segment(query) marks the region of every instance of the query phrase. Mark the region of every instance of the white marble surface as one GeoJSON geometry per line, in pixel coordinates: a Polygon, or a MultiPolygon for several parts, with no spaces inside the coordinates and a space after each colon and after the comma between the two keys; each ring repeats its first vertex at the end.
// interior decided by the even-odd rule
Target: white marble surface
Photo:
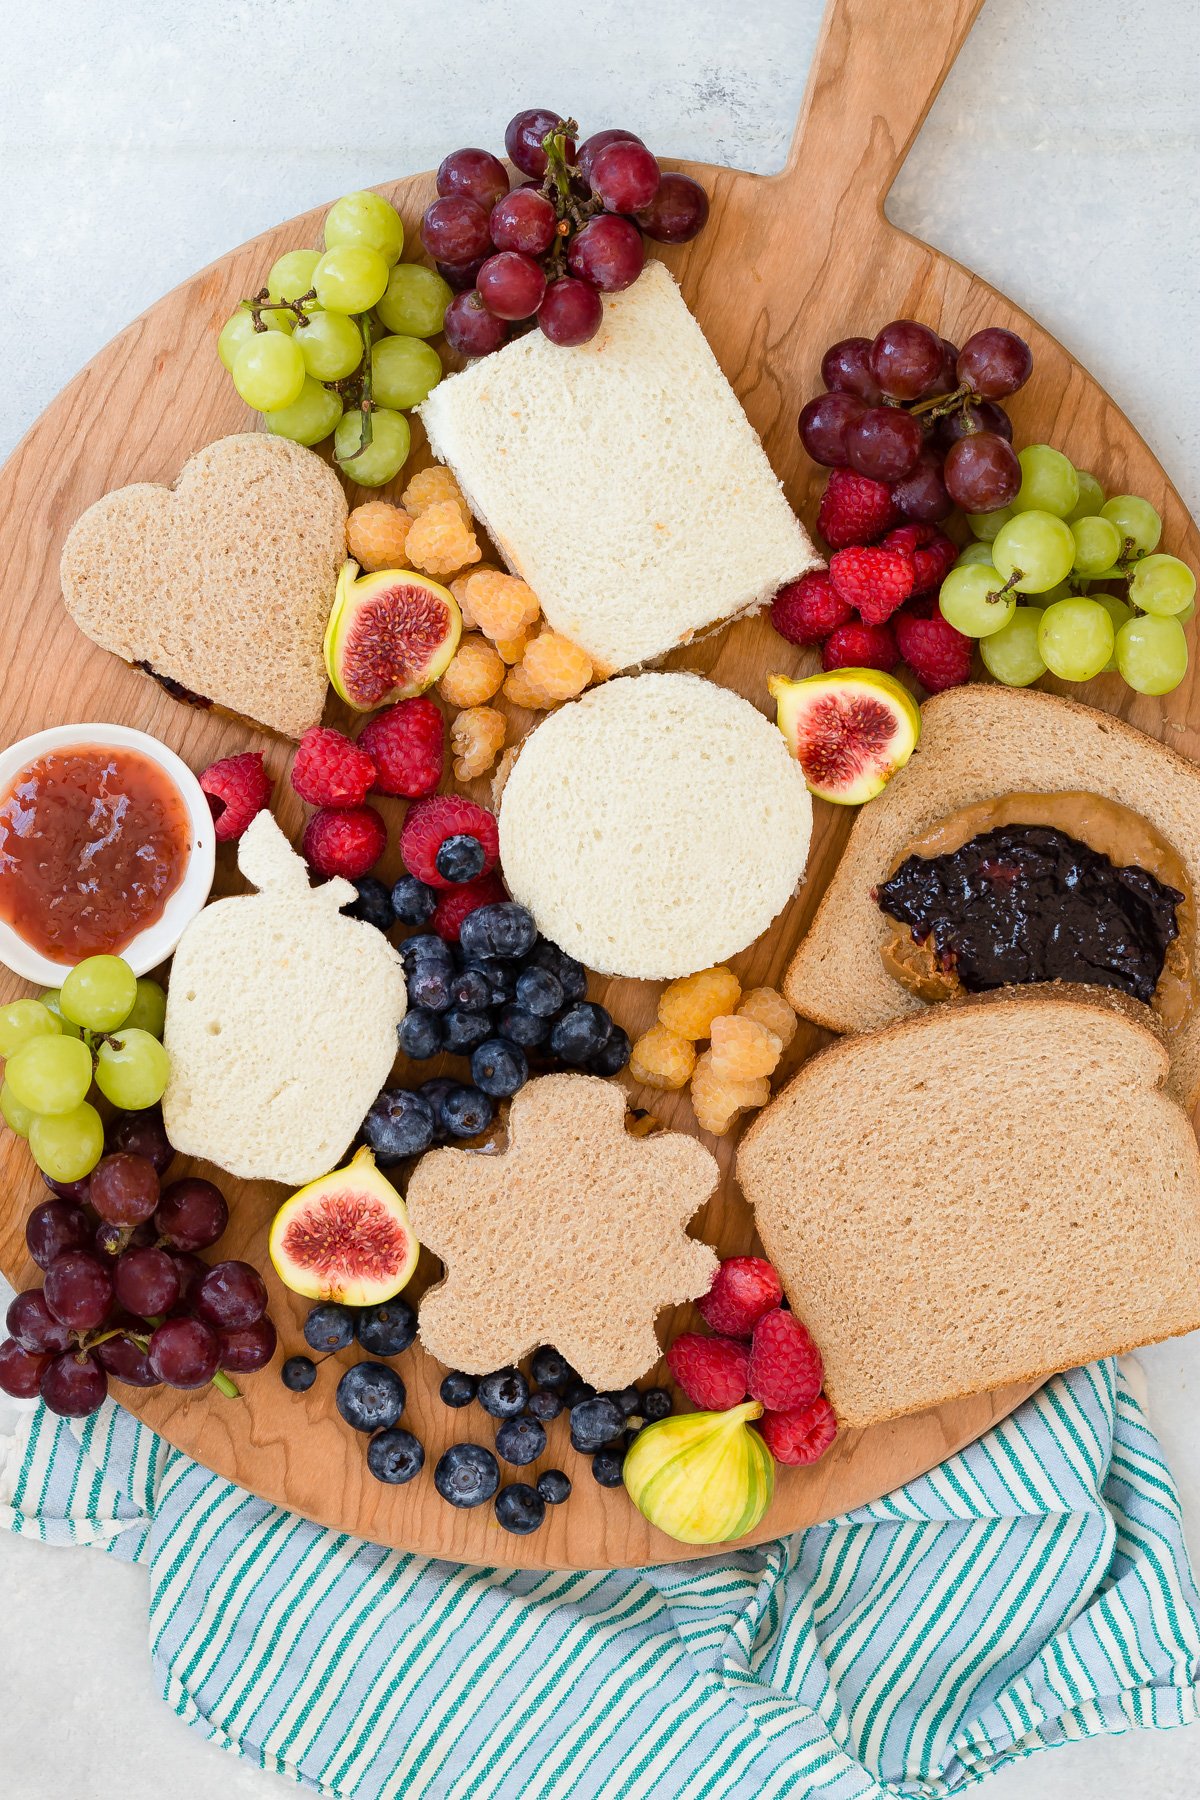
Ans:
{"type": "MultiPolygon", "coordinates": [[[[338,0],[272,0],[196,7],[183,0],[128,0],[121,6],[0,0],[0,347],[0,454],[5,454],[65,380],[124,323],[186,274],[268,225],[355,186],[430,165],[457,142],[499,143],[506,118],[525,103],[571,107],[589,128],[623,122],[665,151],[769,171],[783,161],[819,20],[820,0],[663,0],[646,9],[618,0],[461,0],[446,10],[399,0],[363,11],[338,0]]],[[[1194,230],[1200,78],[1200,10],[1193,0],[989,0],[902,173],[888,208],[893,218],[973,266],[1039,317],[1100,376],[1156,449],[1195,513],[1200,510],[1200,240],[1194,230]]],[[[0,1791],[6,1800],[209,1800],[282,1800],[285,1784],[232,1761],[190,1735],[156,1699],[145,1652],[145,1575],[89,1552],[54,1552],[0,1533],[0,1791]]],[[[1074,1745],[995,1778],[995,1800],[1067,1800],[1137,1788],[1159,1800],[1200,1797],[1200,1733],[1195,1730],[1074,1745]]],[[[1153,1417],[1178,1475],[1193,1544],[1200,1549],[1200,1337],[1147,1352],[1153,1417]]],[[[898,30],[932,9],[894,3],[898,30]]]]}

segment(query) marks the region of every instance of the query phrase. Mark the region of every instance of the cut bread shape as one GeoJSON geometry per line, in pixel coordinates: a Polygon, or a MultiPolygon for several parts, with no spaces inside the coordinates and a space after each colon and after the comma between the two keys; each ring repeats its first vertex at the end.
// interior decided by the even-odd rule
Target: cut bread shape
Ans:
{"type": "Polygon", "coordinates": [[[821,562],[788,502],[752,426],[666,267],[653,259],[629,290],[604,297],[604,319],[597,336],[582,346],[563,348],[534,330],[440,383],[418,409],[435,455],[452,468],[474,515],[482,521],[508,566],[530,584],[550,625],[584,648],[599,671],[612,672],[646,662],[727,620],[763,606],[783,583],[821,562]]]}
{"type": "Polygon", "coordinates": [[[397,1051],[397,1028],[406,1010],[406,986],[398,952],[373,925],[340,914],[357,896],[352,883],[338,878],[310,887],[306,866],[267,811],[251,822],[238,845],[238,867],[259,892],[214,901],[187,928],[173,956],[163,1040],[172,1065],[162,1108],[168,1136],[179,1153],[203,1158],[236,1176],[304,1186],[336,1167],[392,1068],[397,1051]]]}
{"type": "MultiPolygon", "coordinates": [[[[838,1033],[872,1030],[900,1018],[919,1015],[928,1007],[887,972],[880,953],[890,927],[871,895],[912,840],[966,805],[1009,793],[1086,791],[1121,803],[1139,813],[1182,858],[1194,892],[1200,892],[1200,768],[1114,716],[1038,690],[972,683],[934,696],[922,706],[922,739],[908,766],[857,816],[842,856],[808,932],[795,953],[784,983],[785,996],[799,1013],[838,1033]]],[[[1200,1017],[1192,1016],[1172,1036],[1169,1090],[1190,1108],[1200,1099],[1200,1017]]],[[[1200,943],[1197,939],[1192,962],[1200,978],[1200,943]]]]}
{"type": "Polygon", "coordinates": [[[1188,1118],[1163,1089],[1169,1059],[1147,1009],[1109,990],[1024,988],[926,1009],[920,1017],[839,1042],[809,1061],[751,1125],[738,1150],[737,1175],[792,1306],[813,1332],[823,1354],[827,1394],[844,1424],[859,1428],[1009,1383],[1029,1380],[1200,1327],[1200,1156],[1188,1118]]]}
{"type": "Polygon", "coordinates": [[[582,1074],[553,1074],[531,1080],[511,1102],[504,1153],[481,1154],[451,1147],[428,1152],[417,1165],[406,1192],[410,1219],[419,1240],[446,1265],[445,1280],[425,1294],[420,1307],[420,1337],[426,1350],[452,1368],[480,1375],[517,1361],[543,1344],[556,1346],[583,1378],[600,1389],[619,1389],[643,1375],[661,1355],[653,1324],[659,1309],[706,1293],[718,1266],[714,1251],[685,1234],[684,1224],[716,1188],[719,1172],[715,1158],[691,1135],[663,1131],[639,1138],[625,1129],[626,1095],[617,1084],[582,1074]]]}
{"type": "Polygon", "coordinates": [[[802,772],[775,726],[739,695],[694,674],[648,673],[609,681],[546,718],[524,741],[505,773],[499,806],[500,855],[510,893],[531,911],[544,935],[598,972],[651,979],[673,978],[724,961],[757,938],[792,898],[804,873],[813,811],[802,772]]]}
{"type": "Polygon", "coordinates": [[[346,499],[336,474],[313,452],[278,436],[254,432],[227,437],[204,447],[187,461],[172,488],[144,482],[115,490],[97,501],[76,521],[65,543],[60,571],[65,604],[76,624],[99,646],[227,711],[295,739],[321,720],[327,688],[322,640],[345,550],[346,499]]]}

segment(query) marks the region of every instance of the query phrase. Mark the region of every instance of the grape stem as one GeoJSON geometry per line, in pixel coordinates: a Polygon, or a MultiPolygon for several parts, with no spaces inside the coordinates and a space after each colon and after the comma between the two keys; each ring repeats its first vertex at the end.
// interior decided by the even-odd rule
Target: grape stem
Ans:
{"type": "Polygon", "coordinates": [[[212,1379],[212,1384],[224,1397],[234,1399],[241,1397],[239,1389],[229,1376],[222,1371],[218,1371],[212,1379]]]}
{"type": "Polygon", "coordinates": [[[267,310],[279,310],[293,314],[295,328],[306,328],[310,321],[308,313],[304,310],[307,302],[316,300],[315,287],[294,300],[271,301],[268,290],[265,286],[255,295],[240,302],[240,309],[248,310],[252,315],[254,330],[260,333],[269,329],[261,314],[267,310]]]}
{"type": "Polygon", "coordinates": [[[579,168],[567,160],[566,143],[577,136],[579,128],[577,121],[568,118],[545,134],[542,145],[547,157],[547,171],[540,191],[554,204],[558,222],[554,243],[549,253],[548,279],[556,279],[565,273],[567,247],[572,235],[604,208],[593,196],[581,202],[573,191],[573,182],[582,179],[579,168]]]}
{"type": "Polygon", "coordinates": [[[1005,600],[1023,576],[1023,570],[1014,568],[1010,575],[999,589],[988,593],[986,599],[988,604],[999,603],[1005,600]]]}
{"type": "Polygon", "coordinates": [[[366,450],[372,441],[373,432],[371,415],[374,408],[372,394],[371,329],[369,312],[358,315],[358,322],[364,345],[364,352],[361,368],[357,406],[361,413],[360,438],[358,446],[349,456],[337,458],[339,465],[343,467],[352,462],[366,450]]]}
{"type": "Polygon", "coordinates": [[[931,419],[940,418],[966,405],[978,402],[980,397],[967,384],[963,384],[951,393],[931,396],[924,400],[914,403],[907,409],[914,415],[928,414],[931,419]]]}

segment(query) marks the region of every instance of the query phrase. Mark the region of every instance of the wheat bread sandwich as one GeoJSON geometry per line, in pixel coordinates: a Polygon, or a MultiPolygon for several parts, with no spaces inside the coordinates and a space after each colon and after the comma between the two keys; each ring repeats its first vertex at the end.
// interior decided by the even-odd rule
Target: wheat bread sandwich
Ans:
{"type": "Polygon", "coordinates": [[[698,676],[682,673],[648,673],[609,681],[547,717],[523,742],[506,772],[499,803],[500,856],[510,894],[532,912],[543,935],[598,972],[645,978],[674,978],[724,961],[758,937],[793,897],[805,869],[811,830],[812,806],[802,773],[777,729],[745,699],[698,676]]]}
{"type": "Polygon", "coordinates": [[[267,811],[251,822],[238,844],[238,867],[258,892],[219,900],[206,907],[186,930],[173,957],[163,1040],[172,1066],[162,1109],[169,1138],[179,1153],[203,1158],[236,1176],[303,1186],[338,1165],[391,1069],[397,1050],[397,1028],[406,1010],[405,980],[398,952],[375,927],[341,913],[357,896],[352,884],[341,877],[310,887],[306,866],[267,811]]]}
{"type": "Polygon", "coordinates": [[[1166,1031],[1172,1060],[1169,1090],[1190,1107],[1200,1098],[1200,945],[1194,896],[1200,883],[1200,768],[1111,715],[1038,691],[974,684],[947,691],[924,703],[921,742],[908,766],[859,814],[820,907],[788,970],[783,990],[794,1009],[837,1033],[869,1030],[922,1012],[929,1003],[1006,983],[1053,979],[1106,984],[1150,1005],[1166,1031]]]}
{"type": "Polygon", "coordinates": [[[346,498],[336,475],[315,453],[280,437],[259,433],[226,437],[201,449],[186,462],[172,488],[144,482],[121,488],[99,499],[76,521],[64,545],[60,572],[65,604],[76,624],[98,645],[189,694],[293,739],[320,721],[328,689],[322,641],[345,551],[346,498]]]}
{"type": "Polygon", "coordinates": [[[809,1061],[751,1125],[738,1149],[737,1176],[790,1302],[822,1348],[828,1397],[846,1426],[866,1426],[1009,1383],[1023,1382],[1200,1327],[1200,1156],[1189,1119],[1164,1089],[1169,1058],[1149,1009],[1107,989],[1014,989],[945,1007],[837,1043],[809,1061]]]}
{"type": "Polygon", "coordinates": [[[784,582],[821,563],[782,490],[758,438],[668,270],[652,260],[630,289],[604,297],[604,322],[591,342],[567,349],[532,331],[440,383],[418,409],[435,455],[452,468],[474,515],[482,521],[508,567],[531,585],[549,625],[585,649],[598,671],[611,672],[647,662],[727,620],[761,607],[784,582]]]}
{"type": "Polygon", "coordinates": [[[409,1181],[406,1205],[419,1240],[445,1264],[445,1279],[423,1296],[419,1331],[424,1348],[448,1366],[478,1375],[517,1361],[543,1344],[555,1346],[584,1379],[600,1389],[620,1389],[642,1376],[661,1355],[653,1324],[659,1310],[706,1293],[718,1266],[713,1250],[685,1234],[684,1225],[718,1185],[716,1158],[692,1136],[663,1130],[641,1137],[626,1129],[625,1092],[614,1082],[574,1073],[542,1076],[527,1083],[510,1104],[504,1152],[488,1155],[451,1147],[426,1152],[409,1181]]]}

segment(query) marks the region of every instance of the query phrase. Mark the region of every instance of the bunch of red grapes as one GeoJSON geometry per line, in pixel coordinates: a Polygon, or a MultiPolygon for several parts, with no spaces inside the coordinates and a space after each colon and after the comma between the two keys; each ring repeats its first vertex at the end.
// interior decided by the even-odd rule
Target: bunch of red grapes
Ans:
{"type": "Polygon", "coordinates": [[[477,147],[458,150],[444,158],[437,172],[438,198],[426,209],[421,226],[422,243],[457,296],[446,309],[444,328],[447,343],[464,356],[479,357],[498,349],[515,333],[537,324],[556,345],[580,345],[596,335],[602,319],[601,294],[621,292],[635,282],[645,263],[643,234],[658,242],[681,245],[695,237],[707,222],[709,198],[692,177],[665,171],[635,133],[619,129],[600,130],[576,147],[577,124],[539,107],[515,115],[504,132],[507,156],[526,180],[510,191],[509,172],[497,157],[477,147]]]}
{"type": "Polygon", "coordinates": [[[0,1343],[0,1390],[19,1398],[40,1397],[51,1411],[71,1418],[94,1414],[107,1395],[109,1376],[136,1387],[198,1388],[213,1382],[228,1395],[238,1392],[227,1376],[261,1369],[275,1352],[276,1332],[266,1313],[267,1289],[256,1270],[240,1260],[206,1264],[195,1252],[217,1243],[229,1220],[226,1200],[210,1181],[188,1176],[160,1186],[174,1156],[158,1108],[121,1115],[110,1131],[108,1152],[85,1180],[63,1184],[44,1177],[54,1196],[35,1207],[26,1224],[27,1249],[43,1274],[43,1285],[17,1293],[7,1312],[8,1339],[0,1343]]]}
{"type": "Polygon", "coordinates": [[[896,512],[909,522],[931,524],[946,518],[956,505],[970,513],[994,512],[1014,500],[1022,479],[1010,421],[1000,402],[1018,391],[1031,376],[1033,356],[1023,338],[1003,328],[989,327],[973,333],[960,350],[923,323],[903,318],[889,323],[873,338],[847,337],[826,350],[820,369],[827,391],[808,402],[799,415],[799,434],[812,459],[828,467],[845,467],[889,487],[896,512]]]}

